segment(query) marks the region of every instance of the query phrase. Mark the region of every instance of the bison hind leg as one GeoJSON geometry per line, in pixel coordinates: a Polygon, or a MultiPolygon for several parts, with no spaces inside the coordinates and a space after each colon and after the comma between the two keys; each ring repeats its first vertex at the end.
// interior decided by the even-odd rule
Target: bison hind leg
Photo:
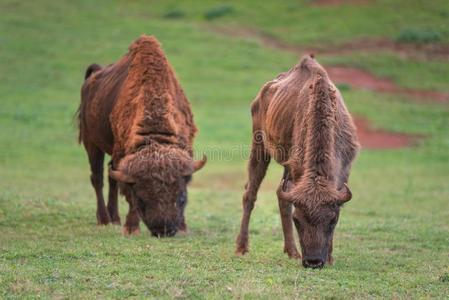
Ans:
{"type": "Polygon", "coordinates": [[[110,223],[111,219],[108,211],[106,208],[105,202],[103,196],[103,173],[104,153],[97,147],[85,141],[85,147],[88,155],[91,171],[91,182],[96,194],[97,202],[97,223],[100,225],[106,225],[110,223]]]}

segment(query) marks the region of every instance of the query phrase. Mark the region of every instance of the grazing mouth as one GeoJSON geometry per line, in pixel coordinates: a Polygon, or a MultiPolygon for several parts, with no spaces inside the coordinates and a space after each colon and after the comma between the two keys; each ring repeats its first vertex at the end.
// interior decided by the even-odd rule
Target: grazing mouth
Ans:
{"type": "Polygon", "coordinates": [[[150,230],[150,231],[152,235],[153,236],[158,238],[171,237],[175,236],[177,232],[177,230],[173,230],[175,229],[163,232],[154,232],[150,230]]]}
{"type": "Polygon", "coordinates": [[[325,264],[323,260],[319,259],[309,259],[311,260],[304,259],[302,262],[303,266],[306,268],[319,269],[323,268],[325,264]]]}

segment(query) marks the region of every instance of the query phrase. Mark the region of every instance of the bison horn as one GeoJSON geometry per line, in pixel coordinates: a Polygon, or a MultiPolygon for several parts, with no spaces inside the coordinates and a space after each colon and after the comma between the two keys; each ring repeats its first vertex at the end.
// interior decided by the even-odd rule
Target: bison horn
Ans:
{"type": "Polygon", "coordinates": [[[340,205],[352,199],[352,193],[346,183],[345,183],[341,189],[339,190],[338,191],[337,201],[340,205]]]}
{"type": "Polygon", "coordinates": [[[202,156],[204,157],[200,160],[197,160],[193,162],[193,167],[194,171],[192,172],[195,172],[201,169],[202,168],[203,168],[207,161],[207,156],[205,155],[202,156]]]}
{"type": "Polygon", "coordinates": [[[207,161],[207,157],[204,155],[203,154],[203,158],[200,160],[193,161],[190,168],[183,173],[183,176],[187,176],[191,175],[195,172],[203,168],[207,161]]]}
{"type": "Polygon", "coordinates": [[[284,188],[284,181],[280,186],[277,191],[278,198],[284,201],[290,202],[293,203],[295,202],[295,198],[291,192],[284,191],[283,186],[284,188]]]}
{"type": "Polygon", "coordinates": [[[135,183],[135,180],[130,176],[121,171],[117,170],[113,170],[111,166],[109,166],[109,177],[110,177],[117,181],[130,184],[135,183]]]}

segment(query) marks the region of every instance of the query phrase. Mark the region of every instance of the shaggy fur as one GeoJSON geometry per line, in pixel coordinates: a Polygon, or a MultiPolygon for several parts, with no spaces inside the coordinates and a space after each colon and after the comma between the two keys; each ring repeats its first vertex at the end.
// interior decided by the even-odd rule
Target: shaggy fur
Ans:
{"type": "Polygon", "coordinates": [[[197,130],[194,123],[189,103],[176,77],[157,40],[150,36],[142,36],[129,47],[128,53],[115,63],[103,68],[95,64],[88,67],[81,93],[81,102],[78,112],[80,134],[79,139],[84,145],[88,154],[92,173],[91,179],[97,195],[97,218],[99,224],[107,224],[111,221],[120,223],[116,201],[117,180],[130,205],[124,232],[129,234],[138,231],[139,214],[154,235],[171,235],[178,229],[185,229],[183,212],[186,199],[187,177],[195,171],[192,147],[193,140],[197,130]],[[108,208],[106,211],[101,189],[102,185],[103,161],[105,152],[113,157],[110,166],[110,188],[108,208]]]}
{"type": "Polygon", "coordinates": [[[253,143],[249,166],[249,179],[243,199],[243,215],[240,233],[237,239],[237,254],[245,254],[248,250],[248,228],[250,215],[256,199],[257,192],[271,157],[286,168],[283,179],[278,191],[278,197],[284,236],[284,251],[291,257],[301,257],[295,247],[291,221],[293,216],[298,232],[305,266],[323,266],[325,261],[332,262],[332,242],[333,230],[338,219],[340,206],[352,196],[346,185],[351,165],[359,148],[355,127],[338,90],[330,80],[325,70],[310,55],[302,59],[300,63],[287,72],[281,74],[271,81],[265,84],[252,104],[253,130],[253,143]],[[295,205],[295,211],[292,217],[291,204],[295,205]]]}

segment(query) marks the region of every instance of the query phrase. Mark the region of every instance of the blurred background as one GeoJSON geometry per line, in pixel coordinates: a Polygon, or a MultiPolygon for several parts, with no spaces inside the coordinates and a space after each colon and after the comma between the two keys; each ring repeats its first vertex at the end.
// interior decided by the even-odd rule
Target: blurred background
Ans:
{"type": "MultiPolygon", "coordinates": [[[[351,297],[448,298],[449,276],[449,2],[445,0],[422,1],[408,0],[161,1],[22,1],[0,0],[0,297],[93,298],[153,297],[172,298],[347,298],[351,297]],[[88,164],[84,149],[76,143],[77,129],[73,118],[79,103],[79,93],[85,69],[92,63],[106,65],[116,61],[127,52],[127,47],[141,34],[155,35],[161,43],[191,103],[199,133],[195,143],[196,153],[218,153],[193,180],[187,212],[189,234],[171,239],[153,239],[145,228],[139,237],[122,238],[119,226],[96,227],[94,191],[90,185],[88,164]],[[250,225],[250,254],[242,259],[234,256],[234,243],[241,215],[241,197],[246,179],[246,150],[252,137],[249,105],[263,84],[296,64],[301,56],[310,53],[322,63],[340,90],[356,122],[363,149],[353,167],[350,183],[354,196],[342,212],[334,243],[335,265],[319,272],[302,269],[282,252],[283,242],[275,191],[282,175],[282,169],[273,163],[260,192],[250,225]]],[[[121,198],[120,207],[123,220],[128,207],[121,198]]]]}

